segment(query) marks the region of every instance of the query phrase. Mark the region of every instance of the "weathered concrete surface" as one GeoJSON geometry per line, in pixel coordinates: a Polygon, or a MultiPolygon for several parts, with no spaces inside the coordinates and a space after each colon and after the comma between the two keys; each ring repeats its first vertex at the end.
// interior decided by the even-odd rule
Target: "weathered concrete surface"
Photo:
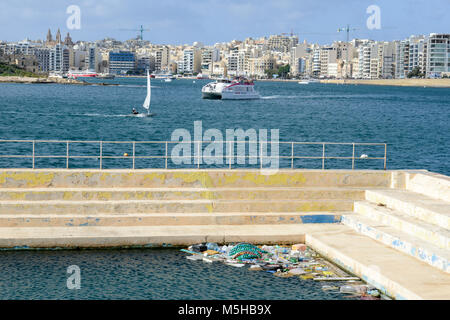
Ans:
{"type": "Polygon", "coordinates": [[[344,215],[341,220],[343,224],[351,228],[361,234],[376,240],[392,248],[400,251],[445,272],[450,273],[450,251],[433,245],[426,241],[424,241],[416,236],[412,236],[408,233],[402,231],[395,227],[390,226],[360,215],[344,215]]]}
{"type": "Polygon", "coordinates": [[[34,247],[40,248],[65,247],[69,248],[80,247],[90,248],[95,247],[130,246],[159,246],[165,244],[184,246],[205,242],[229,243],[234,242],[269,243],[304,243],[305,233],[321,230],[340,230],[347,227],[336,224],[291,224],[289,225],[202,225],[178,226],[99,227],[75,227],[69,228],[65,227],[17,228],[2,228],[0,234],[0,247],[6,248],[23,247],[27,248],[34,247]]]}
{"type": "Polygon", "coordinates": [[[388,225],[394,227],[398,230],[404,232],[444,249],[450,249],[450,231],[447,229],[435,224],[417,218],[402,211],[396,210],[391,207],[381,206],[372,202],[357,201],[355,204],[355,212],[366,217],[385,225],[388,225]]]}
{"type": "Polygon", "coordinates": [[[141,188],[184,187],[211,188],[232,187],[237,188],[260,187],[368,187],[390,187],[392,171],[364,170],[280,170],[274,175],[262,175],[259,170],[136,170],[48,170],[4,169],[0,171],[0,188],[66,188],[70,187],[121,188],[126,187],[141,188]]]}
{"type": "Polygon", "coordinates": [[[429,172],[425,172],[421,173],[405,173],[405,188],[410,191],[423,194],[430,197],[446,201],[450,201],[450,177],[440,174],[429,172]]]}
{"type": "Polygon", "coordinates": [[[118,227],[129,226],[167,226],[202,225],[254,225],[269,224],[273,225],[286,224],[310,224],[337,223],[341,221],[342,214],[351,215],[353,212],[345,212],[339,213],[322,211],[324,212],[278,212],[274,213],[256,212],[234,212],[212,213],[165,213],[161,214],[153,213],[100,214],[91,215],[61,214],[0,214],[0,228],[21,227],[26,228],[35,227],[81,227],[104,226],[114,226],[118,227]]]}
{"type": "Polygon", "coordinates": [[[28,201],[25,203],[21,201],[0,201],[0,212],[10,214],[38,214],[43,213],[56,214],[60,213],[87,214],[93,215],[99,213],[143,213],[147,212],[156,213],[169,213],[224,212],[294,212],[317,211],[344,211],[353,210],[353,201],[349,200],[213,200],[123,200],[119,201],[28,201]]]}
{"type": "Polygon", "coordinates": [[[121,200],[200,200],[204,199],[217,200],[269,200],[273,199],[296,200],[317,200],[321,199],[334,200],[365,200],[365,190],[360,188],[345,187],[337,188],[330,187],[290,188],[283,187],[273,188],[266,188],[262,187],[256,188],[139,188],[129,187],[127,188],[0,188],[0,201],[37,201],[60,200],[75,201],[96,200],[100,201],[121,200]]]}
{"type": "Polygon", "coordinates": [[[310,246],[337,264],[373,285],[386,294],[396,299],[450,299],[450,276],[446,273],[413,258],[388,247],[379,242],[349,229],[344,230],[316,232],[306,234],[305,239],[306,244],[310,246]]]}
{"type": "Polygon", "coordinates": [[[450,202],[438,199],[435,199],[422,194],[405,190],[389,190],[366,190],[366,199],[377,204],[382,204],[399,211],[403,212],[412,217],[414,217],[426,222],[432,223],[446,229],[450,229],[450,202]]]}

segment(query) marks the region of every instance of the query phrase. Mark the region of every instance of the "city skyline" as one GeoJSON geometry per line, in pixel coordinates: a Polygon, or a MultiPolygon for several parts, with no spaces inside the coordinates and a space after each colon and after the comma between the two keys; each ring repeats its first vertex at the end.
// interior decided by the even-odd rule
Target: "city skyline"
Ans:
{"type": "Polygon", "coordinates": [[[244,3],[232,0],[225,3],[214,0],[198,1],[166,1],[162,2],[137,0],[132,2],[119,0],[109,1],[55,1],[45,0],[38,3],[27,1],[19,3],[1,1],[0,20],[8,27],[0,29],[0,41],[19,41],[27,38],[45,40],[44,36],[49,28],[56,31],[59,27],[63,35],[69,32],[74,40],[94,41],[110,37],[122,41],[136,37],[140,32],[128,29],[138,29],[140,25],[151,30],[144,33],[144,40],[159,44],[188,44],[198,41],[207,45],[234,40],[243,40],[248,37],[257,38],[276,33],[293,33],[298,35],[301,40],[322,44],[346,40],[345,32],[338,33],[336,28],[348,26],[358,29],[350,32],[350,38],[356,38],[388,41],[405,39],[413,34],[445,33],[450,29],[450,10],[435,10],[449,5],[448,0],[414,1],[414,7],[409,0],[393,3],[386,1],[346,1],[345,5],[336,7],[335,2],[329,1],[314,2],[289,0],[277,1],[248,1],[244,3]],[[69,5],[77,5],[81,10],[81,29],[69,30],[65,24],[70,15],[65,12],[69,5]],[[378,5],[381,13],[381,28],[370,30],[365,24],[370,15],[365,10],[371,5],[378,5]]]}

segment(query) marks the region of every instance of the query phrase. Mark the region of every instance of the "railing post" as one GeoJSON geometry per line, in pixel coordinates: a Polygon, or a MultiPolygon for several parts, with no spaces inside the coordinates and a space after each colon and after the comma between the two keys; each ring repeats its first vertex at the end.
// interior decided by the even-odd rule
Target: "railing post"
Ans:
{"type": "Polygon", "coordinates": [[[261,171],[263,167],[263,143],[265,142],[261,141],[260,142],[260,167],[261,171]]]}
{"type": "Polygon", "coordinates": [[[66,144],[66,169],[69,169],[69,141],[67,141],[66,144]]]}
{"type": "Polygon", "coordinates": [[[201,147],[200,143],[202,142],[198,141],[198,169],[200,169],[200,155],[201,147]]]}
{"type": "Polygon", "coordinates": [[[322,170],[326,169],[325,168],[325,143],[323,143],[323,147],[322,158],[322,170]]]}
{"type": "Polygon", "coordinates": [[[355,143],[353,143],[352,159],[352,170],[354,170],[355,164],[355,143]]]}
{"type": "Polygon", "coordinates": [[[35,169],[35,140],[33,140],[32,145],[32,169],[35,169]]]}
{"type": "Polygon", "coordinates": [[[166,140],[165,145],[165,169],[168,169],[168,143],[166,140]]]}
{"type": "Polygon", "coordinates": [[[132,159],[133,165],[132,163],[133,167],[133,170],[135,170],[135,144],[136,144],[134,140],[133,143],[133,161],[132,159]]]}
{"type": "Polygon", "coordinates": [[[294,167],[294,142],[291,142],[291,169],[295,168],[294,167]]]}
{"type": "Polygon", "coordinates": [[[385,144],[385,148],[384,161],[384,170],[388,169],[387,168],[387,144],[385,144]]]}
{"type": "Polygon", "coordinates": [[[100,170],[102,170],[102,141],[100,141],[100,163],[99,167],[100,165],[100,170]]]}
{"type": "Polygon", "coordinates": [[[232,160],[231,155],[234,154],[234,148],[233,148],[234,146],[232,142],[230,140],[229,143],[229,153],[228,157],[229,161],[229,168],[231,171],[232,167],[232,160]]]}

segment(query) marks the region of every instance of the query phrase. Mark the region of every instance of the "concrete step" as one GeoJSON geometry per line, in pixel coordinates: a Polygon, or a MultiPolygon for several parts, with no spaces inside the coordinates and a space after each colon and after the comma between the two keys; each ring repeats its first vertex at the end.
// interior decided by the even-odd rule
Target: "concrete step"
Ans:
{"type": "Polygon", "coordinates": [[[305,234],[305,243],[333,262],[378,288],[383,293],[396,299],[437,299],[446,300],[450,299],[450,275],[411,256],[389,247],[384,244],[343,225],[343,229],[336,231],[325,230],[317,232],[313,232],[305,234]]]}
{"type": "Polygon", "coordinates": [[[388,190],[366,190],[366,199],[377,204],[383,204],[388,207],[402,212],[426,222],[437,225],[448,230],[450,227],[450,202],[437,199],[418,193],[405,190],[390,189],[388,190]]]}
{"type": "Polygon", "coordinates": [[[406,189],[414,192],[421,193],[430,197],[450,202],[450,177],[436,173],[430,172],[425,172],[421,173],[406,173],[407,178],[406,181],[406,189]]]}
{"type": "Polygon", "coordinates": [[[236,200],[271,200],[275,199],[286,200],[290,199],[301,200],[323,199],[358,200],[363,200],[365,197],[365,190],[360,188],[317,188],[311,187],[309,188],[201,188],[0,188],[0,201],[16,201],[67,200],[77,201],[98,200],[104,201],[109,200],[176,200],[180,199],[189,200],[211,199],[236,200]]]}
{"type": "Polygon", "coordinates": [[[258,244],[283,244],[304,243],[306,233],[322,230],[341,230],[344,226],[337,224],[290,224],[288,225],[208,225],[174,226],[103,227],[59,227],[37,228],[2,228],[0,234],[0,248],[90,248],[135,246],[142,247],[159,247],[169,244],[173,246],[186,246],[206,242],[215,242],[220,244],[229,243],[248,242],[258,244]]]}
{"type": "MultiPolygon", "coordinates": [[[[21,227],[73,227],[96,226],[166,226],[199,225],[250,225],[271,224],[275,225],[282,224],[305,224],[328,223],[339,223],[342,215],[334,212],[288,212],[266,213],[255,212],[243,213],[228,212],[226,213],[175,213],[155,214],[141,213],[119,214],[97,214],[88,216],[65,214],[31,214],[27,215],[21,214],[4,214],[0,215],[0,228],[21,227]]],[[[353,214],[348,211],[347,215],[353,214]]]]}
{"type": "Polygon", "coordinates": [[[280,169],[274,174],[263,175],[259,169],[244,169],[224,170],[220,169],[202,170],[88,170],[58,170],[4,169],[0,171],[0,188],[40,188],[53,187],[57,188],[84,187],[110,188],[139,187],[149,188],[174,187],[216,188],[225,187],[245,188],[250,187],[390,187],[392,171],[364,170],[293,170],[280,169]]]}
{"type": "Polygon", "coordinates": [[[428,223],[397,210],[367,202],[355,202],[354,209],[355,213],[366,217],[385,225],[393,227],[400,231],[404,232],[418,238],[428,242],[433,245],[444,249],[450,249],[450,230],[442,228],[433,224],[428,223]]]}
{"type": "Polygon", "coordinates": [[[395,228],[382,224],[379,222],[360,215],[343,215],[341,220],[343,224],[348,226],[360,233],[378,241],[390,247],[412,256],[424,262],[445,272],[450,273],[450,267],[449,263],[450,259],[450,251],[434,246],[427,242],[410,235],[395,228]]]}
{"type": "Polygon", "coordinates": [[[353,211],[353,200],[347,200],[242,200],[165,200],[93,201],[75,201],[53,200],[51,201],[0,201],[0,215],[5,214],[58,214],[62,213],[77,214],[118,213],[177,213],[190,212],[194,213],[223,212],[295,212],[328,211],[353,211]]]}

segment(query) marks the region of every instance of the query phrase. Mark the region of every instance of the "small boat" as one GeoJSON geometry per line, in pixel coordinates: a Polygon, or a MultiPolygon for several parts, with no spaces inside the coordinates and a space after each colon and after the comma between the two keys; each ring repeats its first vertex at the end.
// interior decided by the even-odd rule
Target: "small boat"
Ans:
{"type": "Polygon", "coordinates": [[[167,78],[163,81],[168,82],[172,82],[172,79],[171,78],[167,78]]]}
{"type": "Polygon", "coordinates": [[[69,79],[86,78],[94,78],[98,77],[98,74],[95,72],[87,70],[83,71],[69,71],[68,75],[67,75],[69,79]]]}
{"type": "Polygon", "coordinates": [[[151,83],[149,71],[147,69],[147,95],[145,100],[142,106],[145,109],[147,109],[147,115],[142,115],[133,108],[133,110],[132,114],[138,117],[147,116],[151,116],[154,114],[150,114],[150,110],[151,94],[151,83]]]}
{"type": "Polygon", "coordinates": [[[163,74],[165,73],[158,73],[153,75],[153,77],[156,79],[169,79],[173,80],[177,78],[172,74],[170,73],[163,74]]]}
{"type": "Polygon", "coordinates": [[[309,81],[305,80],[301,80],[303,81],[299,81],[298,84],[309,84],[309,81]]]}
{"type": "Polygon", "coordinates": [[[115,79],[115,75],[111,74],[100,74],[96,77],[99,79],[115,79]]]}

